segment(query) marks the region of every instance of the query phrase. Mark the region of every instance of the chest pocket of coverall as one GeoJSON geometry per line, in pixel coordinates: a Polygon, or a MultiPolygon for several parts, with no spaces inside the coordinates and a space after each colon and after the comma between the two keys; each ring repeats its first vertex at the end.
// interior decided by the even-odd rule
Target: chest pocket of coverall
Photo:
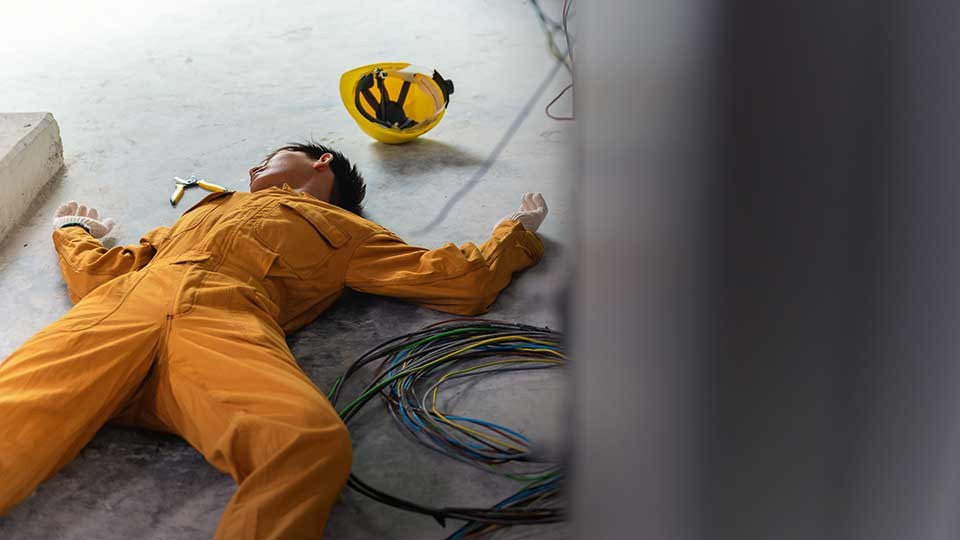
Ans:
{"type": "Polygon", "coordinates": [[[295,277],[304,280],[311,280],[328,270],[325,264],[335,251],[349,241],[350,236],[328,220],[322,208],[317,205],[304,201],[291,200],[281,202],[276,212],[260,221],[256,230],[257,237],[276,253],[280,264],[295,277]]]}
{"type": "Polygon", "coordinates": [[[228,191],[226,192],[220,192],[211,194],[204,198],[184,212],[174,225],[171,228],[168,238],[172,239],[181,235],[195,228],[201,224],[210,212],[225,200],[225,196],[232,194],[232,192],[228,191]],[[207,204],[216,199],[222,199],[214,204],[207,204]]]}

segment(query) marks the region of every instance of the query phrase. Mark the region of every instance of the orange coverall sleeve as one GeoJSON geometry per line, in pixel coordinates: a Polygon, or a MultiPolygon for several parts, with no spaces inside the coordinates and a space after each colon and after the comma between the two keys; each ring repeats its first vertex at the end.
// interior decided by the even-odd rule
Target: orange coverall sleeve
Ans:
{"type": "Polygon", "coordinates": [[[96,239],[80,227],[67,227],[53,231],[53,242],[58,255],[61,271],[67,286],[72,302],[77,303],[87,294],[108,281],[122,274],[140,269],[148,263],[156,252],[160,244],[168,236],[169,228],[161,227],[154,229],[141,238],[139,245],[119,246],[109,249],[105,248],[100,241],[96,239]]]}
{"type": "Polygon", "coordinates": [[[479,247],[470,242],[458,247],[451,243],[432,250],[410,246],[389,231],[383,230],[374,233],[358,246],[347,268],[345,285],[361,292],[394,297],[417,303],[432,309],[462,315],[475,315],[485,312],[509,283],[513,273],[536,264],[543,255],[543,244],[536,234],[526,231],[518,221],[506,220],[499,224],[491,237],[479,247]]]}

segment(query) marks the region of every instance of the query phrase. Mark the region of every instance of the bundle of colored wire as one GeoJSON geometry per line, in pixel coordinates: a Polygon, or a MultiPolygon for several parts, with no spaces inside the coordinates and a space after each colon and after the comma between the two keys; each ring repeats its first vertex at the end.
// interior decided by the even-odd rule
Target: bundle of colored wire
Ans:
{"type": "Polygon", "coordinates": [[[564,475],[558,464],[542,462],[530,453],[530,441],[521,433],[490,421],[456,414],[443,410],[440,395],[443,386],[459,379],[514,372],[555,368],[565,363],[560,334],[549,329],[511,323],[478,319],[456,319],[429,326],[419,331],[394,338],[365,353],[336,380],[329,397],[336,407],[345,383],[365,366],[378,361],[372,380],[354,399],[338,410],[347,424],[361,408],[379,395],[385,403],[390,414],[404,435],[434,451],[483,470],[525,483],[519,491],[490,508],[429,507],[388,494],[351,475],[348,485],[365,495],[391,506],[432,516],[444,526],[446,519],[466,520],[466,524],[451,535],[450,539],[465,538],[511,525],[552,523],[562,519],[562,502],[559,494],[564,475]]]}

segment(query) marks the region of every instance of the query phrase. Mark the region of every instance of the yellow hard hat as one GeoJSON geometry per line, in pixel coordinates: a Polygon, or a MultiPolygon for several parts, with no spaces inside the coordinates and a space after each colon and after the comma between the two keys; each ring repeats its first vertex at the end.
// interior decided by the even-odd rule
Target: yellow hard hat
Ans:
{"type": "Polygon", "coordinates": [[[444,115],[450,96],[454,91],[453,82],[444,78],[435,70],[427,70],[405,63],[388,62],[368,65],[351,70],[343,74],[340,81],[340,93],[345,107],[363,131],[378,141],[391,144],[397,144],[409,141],[432,129],[444,115]]]}

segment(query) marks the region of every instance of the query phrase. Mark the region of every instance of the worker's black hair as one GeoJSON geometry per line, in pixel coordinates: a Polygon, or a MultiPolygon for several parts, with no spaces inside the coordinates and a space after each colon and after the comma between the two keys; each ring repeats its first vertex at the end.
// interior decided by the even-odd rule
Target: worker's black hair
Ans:
{"type": "Polygon", "coordinates": [[[329,165],[334,177],[334,185],[332,190],[330,202],[335,205],[358,215],[362,215],[363,201],[366,191],[366,186],[363,177],[357,168],[341,153],[326,146],[310,141],[302,143],[290,143],[272,152],[270,156],[282,151],[294,151],[304,153],[314,160],[319,160],[323,154],[328,153],[334,155],[329,165]]]}

